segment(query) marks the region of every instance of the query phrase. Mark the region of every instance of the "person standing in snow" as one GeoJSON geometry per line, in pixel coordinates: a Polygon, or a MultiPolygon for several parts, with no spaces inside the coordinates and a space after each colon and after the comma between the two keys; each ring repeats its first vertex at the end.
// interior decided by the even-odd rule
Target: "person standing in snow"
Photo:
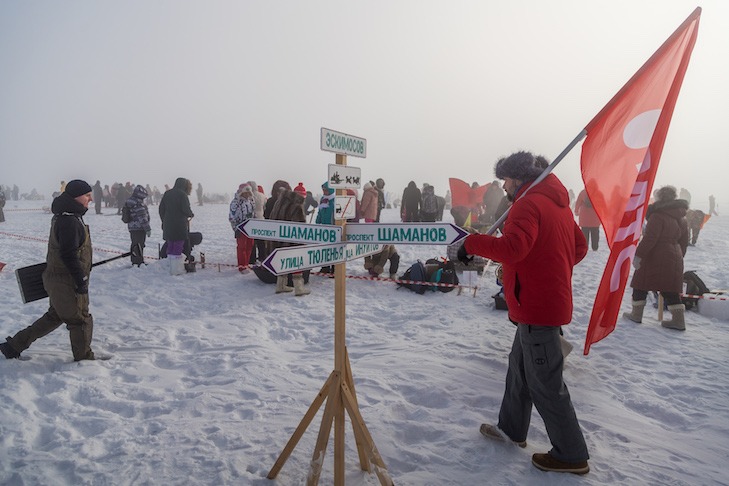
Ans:
{"type": "Polygon", "coordinates": [[[176,178],[173,188],[166,191],[163,196],[158,208],[163,230],[163,238],[167,243],[167,252],[171,275],[180,275],[186,273],[182,254],[186,241],[189,237],[189,220],[194,217],[190,204],[189,196],[192,190],[192,184],[187,178],[176,178]]]}
{"type": "Polygon", "coordinates": [[[198,183],[198,185],[196,191],[197,198],[198,202],[198,206],[203,206],[203,187],[201,183],[198,183]]]}
{"type": "Polygon", "coordinates": [[[360,208],[360,213],[366,224],[367,223],[372,223],[376,221],[378,212],[378,190],[369,182],[363,186],[363,193],[360,208]]]}
{"type": "MultiPolygon", "coordinates": [[[[247,182],[251,189],[254,202],[254,219],[264,219],[264,212],[266,201],[266,197],[255,181],[252,180],[247,182]]],[[[263,261],[261,257],[264,253],[264,245],[263,240],[253,240],[253,245],[252,250],[250,253],[249,264],[254,265],[258,260],[263,261]]]]}
{"type": "Polygon", "coordinates": [[[245,220],[254,218],[255,212],[255,201],[253,195],[253,191],[249,183],[244,183],[239,186],[235,196],[230,204],[229,217],[229,221],[233,229],[237,245],[237,259],[238,269],[241,273],[245,274],[249,273],[250,256],[255,241],[242,233],[237,227],[245,220]]]}
{"type": "Polygon", "coordinates": [[[103,194],[103,189],[99,180],[98,179],[92,189],[92,196],[94,201],[95,209],[95,214],[102,214],[103,194]]]}
{"type": "Polygon", "coordinates": [[[503,289],[508,308],[509,320],[516,325],[516,332],[509,358],[505,389],[497,425],[483,424],[480,431],[486,437],[502,441],[510,440],[525,448],[533,404],[543,420],[552,446],[550,452],[533,454],[531,463],[540,470],[584,474],[589,471],[587,447],[562,374],[564,361],[560,337],[562,327],[572,320],[572,268],[585,257],[587,250],[586,241],[572,214],[567,190],[553,173],[536,185],[530,184],[542,173],[545,159],[526,152],[518,152],[496,162],[495,176],[503,181],[507,196],[514,201],[504,225],[502,237],[478,234],[469,235],[458,253],[458,259],[467,265],[476,254],[502,263],[503,271],[503,289]]]}
{"type": "Polygon", "coordinates": [[[375,222],[380,222],[381,213],[384,208],[385,210],[386,204],[386,199],[384,191],[385,182],[382,178],[378,178],[375,183],[375,187],[378,193],[378,205],[377,216],[375,222]]]}
{"type": "Polygon", "coordinates": [[[591,202],[585,189],[583,189],[578,196],[574,206],[574,212],[578,217],[578,222],[588,243],[591,244],[592,250],[595,251],[599,248],[599,236],[600,220],[591,202]]]}
{"type": "Polygon", "coordinates": [[[408,185],[404,190],[402,198],[401,215],[402,222],[420,222],[420,214],[422,195],[420,189],[418,189],[414,181],[410,181],[408,185]]]}
{"type": "MultiPolygon", "coordinates": [[[[303,185],[296,186],[299,191],[284,190],[279,196],[271,212],[270,218],[276,220],[302,223],[306,223],[306,216],[304,212],[304,203],[306,191],[303,185]]],[[[286,285],[288,279],[288,275],[277,276],[276,294],[294,290],[296,296],[302,296],[310,293],[309,287],[304,284],[303,272],[297,272],[292,275],[292,280],[294,285],[293,289],[286,285]]],[[[297,245],[289,243],[274,241],[267,241],[268,254],[276,248],[297,245]]]]}
{"type": "Polygon", "coordinates": [[[695,246],[700,232],[705,222],[706,214],[702,211],[697,209],[695,210],[688,210],[686,217],[690,234],[690,246],[695,246]]]}
{"type": "Polygon", "coordinates": [[[305,213],[308,216],[312,215],[318,207],[318,203],[314,197],[311,191],[307,191],[306,194],[305,201],[304,205],[305,213]]]}
{"type": "Polygon", "coordinates": [[[92,187],[84,180],[73,180],[64,185],[64,191],[53,200],[51,207],[53,215],[48,243],[47,264],[42,276],[44,287],[49,297],[49,309],[45,314],[28,327],[7,338],[5,343],[0,343],[0,350],[7,359],[19,358],[22,352],[29,348],[33,342],[53,331],[65,323],[69,333],[74,361],[89,360],[96,359],[91,347],[93,331],[93,319],[89,311],[88,285],[92,262],[92,248],[89,230],[83,219],[92,198],[92,187]]]}
{"type": "Polygon", "coordinates": [[[273,184],[270,197],[266,201],[263,215],[265,219],[276,219],[271,217],[271,213],[279,196],[286,190],[291,190],[291,185],[287,182],[282,180],[278,180],[273,184]]]}
{"type": "Polygon", "coordinates": [[[660,324],[664,327],[679,330],[685,330],[685,322],[684,318],[685,306],[681,303],[680,294],[683,290],[683,259],[686,253],[689,241],[689,232],[686,217],[689,205],[687,201],[677,198],[677,192],[674,186],[665,186],[655,191],[655,202],[649,206],[646,212],[646,223],[640,242],[637,247],[633,261],[635,271],[631,281],[632,295],[632,309],[630,313],[623,313],[624,317],[636,323],[641,323],[648,291],[660,291],[673,318],[660,324]]]}
{"type": "Polygon", "coordinates": [[[483,217],[483,221],[487,224],[492,225],[496,220],[496,212],[505,194],[498,180],[493,180],[485,192],[482,199],[485,207],[483,217]]]}
{"type": "Polygon", "coordinates": [[[714,195],[710,195],[709,198],[709,215],[711,216],[713,215],[718,216],[718,214],[716,211],[716,200],[714,195]]]}
{"type": "Polygon", "coordinates": [[[6,203],[6,196],[4,191],[2,187],[0,185],[0,222],[5,222],[4,209],[4,207],[6,203]]]}
{"type": "Polygon", "coordinates": [[[145,200],[149,196],[145,187],[141,185],[136,185],[132,192],[131,197],[126,201],[122,210],[122,220],[127,224],[130,235],[131,243],[131,264],[140,267],[144,262],[144,257],[143,253],[147,237],[151,236],[150,216],[145,200]]]}
{"type": "MultiPolygon", "coordinates": [[[[317,215],[315,220],[316,224],[324,224],[333,225],[335,222],[334,216],[335,206],[335,191],[330,188],[328,181],[321,185],[322,191],[322,196],[319,202],[317,215]]],[[[329,274],[334,274],[334,266],[325,266],[320,268],[320,273],[329,274]]]]}

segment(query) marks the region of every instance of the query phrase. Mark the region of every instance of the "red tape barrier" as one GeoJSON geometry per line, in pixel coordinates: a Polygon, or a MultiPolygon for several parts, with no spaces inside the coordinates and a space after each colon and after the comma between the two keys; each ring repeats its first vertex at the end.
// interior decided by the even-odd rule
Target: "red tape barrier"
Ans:
{"type": "Polygon", "coordinates": [[[701,299],[710,300],[715,300],[724,301],[729,300],[729,296],[719,296],[706,294],[702,295],[684,294],[680,294],[681,297],[701,299]]]}
{"type": "MultiPolygon", "coordinates": [[[[395,279],[367,276],[345,275],[346,278],[350,279],[376,281],[403,284],[414,284],[428,286],[454,288],[478,289],[478,285],[474,287],[457,284],[453,284],[430,282],[395,279]]],[[[686,294],[680,294],[681,297],[699,299],[724,301],[729,300],[729,296],[700,295],[686,294]]],[[[31,241],[35,241],[47,243],[47,239],[31,237],[4,232],[0,232],[0,235],[31,241]]],[[[239,266],[234,264],[205,262],[205,266],[229,267],[236,268],[239,266]]],[[[94,251],[116,254],[122,254],[125,252],[118,250],[109,250],[101,248],[94,248],[94,251]]],[[[311,272],[311,274],[330,277],[333,274],[315,272],[311,272]]],[[[145,256],[144,259],[156,260],[160,260],[156,257],[145,256]]],[[[247,268],[259,267],[262,265],[252,265],[247,268]]],[[[202,264],[198,260],[197,264],[202,264]]]]}
{"type": "Polygon", "coordinates": [[[39,211],[50,212],[50,208],[29,208],[17,209],[19,208],[14,209],[10,208],[12,209],[4,209],[4,212],[20,212],[35,211],[39,211]]]}
{"type": "MultiPolygon", "coordinates": [[[[404,284],[413,284],[426,286],[452,288],[477,289],[479,286],[469,286],[457,284],[396,279],[368,276],[346,275],[344,276],[349,279],[386,282],[404,284]]],[[[23,240],[34,241],[47,243],[47,239],[44,239],[13,234],[12,233],[0,232],[0,235],[11,237],[23,240]]],[[[216,266],[219,268],[222,266],[236,268],[239,266],[237,265],[222,263],[205,262],[204,266],[216,266]]],[[[122,254],[125,252],[118,250],[109,250],[95,247],[93,251],[97,251],[115,254],[122,254]]],[[[313,275],[330,277],[334,274],[327,273],[311,272],[313,275]]],[[[247,268],[253,268],[263,266],[261,264],[248,266],[247,268]]],[[[158,260],[158,258],[145,256],[144,259],[158,260]]],[[[197,264],[202,266],[202,262],[196,261],[197,264]]]]}

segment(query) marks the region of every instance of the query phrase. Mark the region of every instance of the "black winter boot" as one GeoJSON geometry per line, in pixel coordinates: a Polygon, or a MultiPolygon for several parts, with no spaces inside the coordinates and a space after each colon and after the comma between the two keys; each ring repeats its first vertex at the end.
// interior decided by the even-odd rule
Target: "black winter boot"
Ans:
{"type": "Polygon", "coordinates": [[[0,344],[0,351],[4,355],[6,359],[16,359],[20,357],[20,353],[15,350],[6,339],[6,342],[0,344]]]}

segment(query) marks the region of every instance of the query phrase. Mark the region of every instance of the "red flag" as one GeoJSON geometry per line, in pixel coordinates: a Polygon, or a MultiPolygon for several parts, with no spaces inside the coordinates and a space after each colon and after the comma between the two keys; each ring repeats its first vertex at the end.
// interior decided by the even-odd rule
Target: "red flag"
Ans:
{"type": "Polygon", "coordinates": [[[452,207],[462,206],[469,208],[474,208],[478,206],[482,203],[483,196],[491,183],[488,183],[482,186],[473,187],[464,181],[456,178],[449,178],[449,184],[451,192],[452,203],[452,207]]]}
{"type": "Polygon", "coordinates": [[[614,330],[632,261],[640,236],[646,210],[676,101],[697,36],[701,10],[700,6],[693,12],[586,127],[587,137],[582,147],[581,168],[586,190],[602,223],[611,252],[596,297],[585,341],[584,354],[588,355],[591,344],[598,342],[614,330]]]}

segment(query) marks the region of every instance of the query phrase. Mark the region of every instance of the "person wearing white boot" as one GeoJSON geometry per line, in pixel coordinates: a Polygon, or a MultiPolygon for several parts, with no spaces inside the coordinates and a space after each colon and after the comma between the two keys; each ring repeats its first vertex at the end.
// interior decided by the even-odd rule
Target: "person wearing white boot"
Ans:
{"type": "Polygon", "coordinates": [[[189,198],[192,188],[191,182],[184,178],[177,178],[173,188],[165,192],[159,205],[159,212],[162,223],[163,238],[167,243],[167,252],[171,275],[178,275],[186,273],[184,257],[182,255],[185,241],[188,237],[189,227],[189,221],[194,215],[191,209],[189,198]]]}
{"type": "Polygon", "coordinates": [[[684,314],[685,308],[679,296],[683,289],[683,260],[689,241],[688,225],[685,217],[688,209],[688,202],[677,198],[676,188],[669,186],[665,186],[655,191],[655,203],[648,206],[646,217],[647,222],[633,260],[635,270],[631,283],[632,291],[632,311],[622,316],[636,323],[641,323],[648,291],[658,291],[662,295],[672,316],[671,320],[662,321],[662,327],[680,330],[685,330],[684,314]]]}
{"type": "Polygon", "coordinates": [[[303,273],[295,273],[292,277],[293,282],[294,286],[294,296],[302,296],[310,294],[310,289],[305,285],[303,273]]]}
{"type": "Polygon", "coordinates": [[[675,304],[673,305],[668,305],[668,310],[671,314],[672,318],[669,320],[663,320],[661,324],[664,327],[671,329],[685,331],[685,321],[684,317],[685,309],[685,304],[675,304]]]}
{"type": "Polygon", "coordinates": [[[282,276],[277,276],[276,290],[275,292],[276,294],[288,292],[293,292],[294,288],[287,285],[288,275],[284,275],[282,276]]]}
{"type": "MultiPolygon", "coordinates": [[[[304,203],[306,196],[306,190],[301,182],[294,191],[285,188],[279,195],[270,213],[270,219],[303,223],[307,222],[304,208],[304,203]]],[[[308,295],[310,291],[304,282],[303,274],[299,272],[292,275],[294,295],[299,296],[308,295]]],[[[278,276],[277,280],[276,293],[292,292],[292,288],[286,285],[287,281],[287,276],[278,276]]],[[[287,246],[296,246],[294,244],[272,241],[266,241],[266,248],[269,254],[276,248],[287,246]]]]}

